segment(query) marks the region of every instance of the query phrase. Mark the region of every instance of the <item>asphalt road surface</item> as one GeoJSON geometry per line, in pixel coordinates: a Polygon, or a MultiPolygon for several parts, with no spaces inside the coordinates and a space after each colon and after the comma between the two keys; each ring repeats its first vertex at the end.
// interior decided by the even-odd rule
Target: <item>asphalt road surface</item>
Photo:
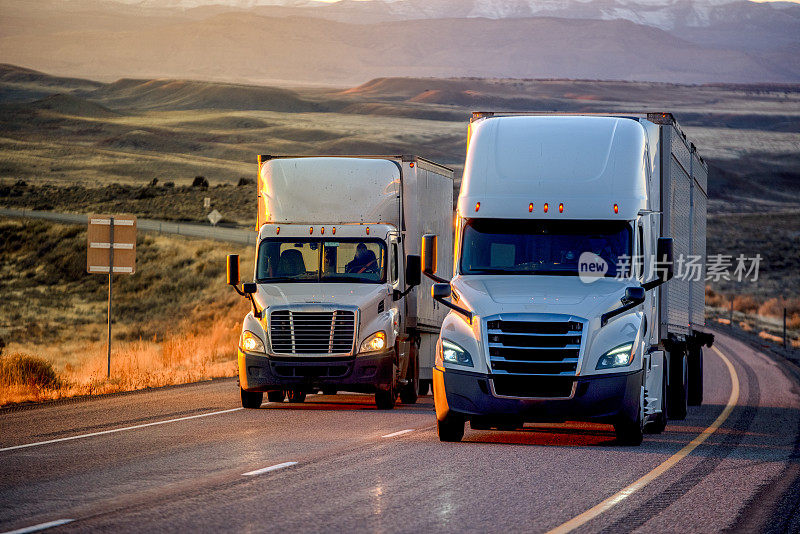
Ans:
{"type": "Polygon", "coordinates": [[[718,352],[705,350],[706,404],[690,409],[687,420],[670,424],[662,435],[647,436],[641,447],[616,446],[611,426],[578,424],[531,425],[514,432],[468,430],[463,443],[440,443],[436,435],[431,396],[414,405],[380,412],[367,395],[309,396],[304,404],[266,403],[258,410],[241,410],[236,379],[0,412],[0,532],[53,525],[50,531],[139,531],[412,532],[445,531],[542,532],[554,529],[581,532],[713,532],[725,530],[786,532],[800,530],[800,439],[800,387],[792,369],[729,338],[718,336],[716,346],[732,364],[733,373],[718,352]]]}

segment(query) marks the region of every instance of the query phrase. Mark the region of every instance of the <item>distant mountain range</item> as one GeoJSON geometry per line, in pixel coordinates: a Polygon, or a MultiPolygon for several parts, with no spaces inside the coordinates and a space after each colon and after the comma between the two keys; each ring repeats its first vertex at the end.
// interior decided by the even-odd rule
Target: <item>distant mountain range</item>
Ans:
{"type": "Polygon", "coordinates": [[[691,83],[714,82],[800,82],[800,5],[786,2],[766,3],[718,0],[348,0],[328,4],[312,0],[217,0],[213,6],[198,0],[39,0],[4,0],[0,5],[0,16],[4,21],[0,35],[0,60],[69,76],[82,76],[109,80],[125,76],[148,77],[180,77],[243,82],[348,85],[381,76],[455,76],[640,80],[691,83]]]}

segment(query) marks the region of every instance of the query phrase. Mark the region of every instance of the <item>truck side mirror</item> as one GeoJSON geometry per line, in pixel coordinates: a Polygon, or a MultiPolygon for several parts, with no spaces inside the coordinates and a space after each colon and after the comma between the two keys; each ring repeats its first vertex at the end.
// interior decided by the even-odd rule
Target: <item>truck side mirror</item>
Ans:
{"type": "Polygon", "coordinates": [[[406,255],[405,283],[409,287],[413,287],[419,285],[421,282],[421,259],[419,255],[406,255]]]}
{"type": "Polygon", "coordinates": [[[452,295],[452,289],[450,283],[434,283],[431,288],[431,294],[434,300],[438,300],[448,298],[452,295]]]}
{"type": "Polygon", "coordinates": [[[436,273],[437,269],[437,235],[433,234],[425,234],[422,238],[422,271],[428,275],[432,275],[436,273]]]}
{"type": "Polygon", "coordinates": [[[227,285],[238,286],[240,281],[239,260],[239,255],[235,254],[231,254],[227,256],[227,285]]]}
{"type": "Polygon", "coordinates": [[[663,237],[657,239],[657,244],[656,261],[657,271],[660,275],[661,282],[663,283],[673,278],[674,272],[674,260],[673,239],[663,237]]]}
{"type": "Polygon", "coordinates": [[[247,295],[251,295],[257,292],[257,284],[253,282],[249,282],[251,283],[244,283],[242,286],[242,292],[247,295]]]}
{"type": "Polygon", "coordinates": [[[626,287],[624,296],[621,300],[623,304],[634,304],[638,305],[645,301],[645,295],[646,293],[644,288],[640,286],[636,286],[632,287],[626,287]]]}

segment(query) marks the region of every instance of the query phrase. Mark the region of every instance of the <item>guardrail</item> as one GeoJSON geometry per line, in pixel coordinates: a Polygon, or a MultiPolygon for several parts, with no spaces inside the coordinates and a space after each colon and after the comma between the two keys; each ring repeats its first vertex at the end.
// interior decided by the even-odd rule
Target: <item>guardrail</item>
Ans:
{"type": "MultiPolygon", "coordinates": [[[[165,221],[137,218],[138,230],[210,239],[239,244],[255,245],[258,236],[254,231],[236,228],[216,227],[199,224],[165,221]]],[[[60,213],[44,211],[0,208],[0,216],[34,218],[69,224],[87,224],[87,215],[81,214],[60,213]]]]}

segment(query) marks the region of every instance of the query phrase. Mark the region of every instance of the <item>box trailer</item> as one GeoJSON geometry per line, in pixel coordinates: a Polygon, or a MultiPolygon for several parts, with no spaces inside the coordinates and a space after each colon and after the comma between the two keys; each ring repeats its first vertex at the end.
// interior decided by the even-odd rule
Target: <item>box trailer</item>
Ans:
{"type": "MultiPolygon", "coordinates": [[[[457,203],[454,278],[433,285],[433,298],[452,309],[443,323],[434,366],[434,396],[440,438],[445,441],[461,440],[466,420],[474,429],[515,428],[528,421],[581,420],[612,423],[620,443],[639,444],[644,432],[661,432],[669,418],[684,419],[688,405],[702,402],[702,348],[714,339],[700,330],[704,323],[704,269],[687,272],[687,264],[704,265],[708,167],[669,113],[581,114],[480,112],[472,117],[463,182],[457,203]]],[[[423,255],[423,270],[432,276],[440,264],[423,255]]],[[[436,236],[424,236],[423,248],[433,250],[436,236]]]]}
{"type": "MultiPolygon", "coordinates": [[[[374,392],[379,408],[392,408],[398,394],[403,402],[414,403],[420,391],[426,392],[431,384],[435,342],[447,309],[432,300],[429,280],[420,281],[419,247],[423,233],[439,234],[448,248],[452,246],[453,173],[450,169],[416,156],[367,156],[313,157],[259,156],[256,241],[254,282],[238,288],[237,257],[229,257],[229,282],[251,301],[254,309],[245,317],[238,354],[242,402],[245,407],[260,407],[264,391],[270,401],[302,401],[309,392],[333,393],[337,391],[374,392]]],[[[450,252],[442,248],[442,263],[450,252]]]]}

